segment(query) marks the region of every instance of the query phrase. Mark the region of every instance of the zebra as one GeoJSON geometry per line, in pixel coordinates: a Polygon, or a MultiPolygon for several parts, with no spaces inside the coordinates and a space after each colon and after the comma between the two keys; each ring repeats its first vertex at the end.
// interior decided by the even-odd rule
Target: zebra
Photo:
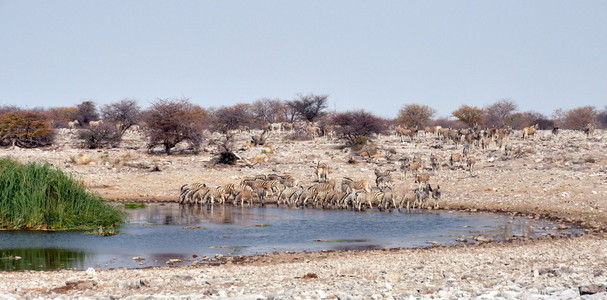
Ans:
{"type": "Polygon", "coordinates": [[[436,188],[432,189],[431,195],[434,202],[434,209],[438,209],[439,207],[439,203],[441,199],[441,192],[439,184],[438,186],[437,184],[436,188]]]}
{"type": "Polygon", "coordinates": [[[429,198],[432,191],[431,185],[430,184],[426,184],[426,186],[420,188],[416,188],[414,191],[416,198],[417,207],[420,209],[423,208],[424,205],[429,198]]]}
{"type": "Polygon", "coordinates": [[[207,186],[203,183],[193,183],[189,184],[186,184],[182,185],[180,189],[181,193],[180,194],[179,203],[183,204],[183,203],[187,202],[189,203],[192,199],[192,194],[197,190],[207,186]]]}
{"type": "Polygon", "coordinates": [[[430,159],[432,171],[434,173],[439,170],[441,169],[442,161],[442,157],[438,156],[433,153],[430,155],[430,159]]]}
{"type": "Polygon", "coordinates": [[[304,190],[303,189],[302,187],[287,187],[284,189],[278,194],[277,199],[277,206],[280,206],[281,203],[288,205],[292,202],[291,199],[294,194],[300,190],[304,190]]]}
{"type": "Polygon", "coordinates": [[[357,192],[364,191],[369,192],[371,191],[369,185],[369,183],[365,180],[361,180],[355,181],[348,177],[344,177],[342,180],[342,185],[341,187],[343,192],[357,192]]]}
{"type": "Polygon", "coordinates": [[[382,172],[378,169],[375,169],[376,181],[375,179],[376,185],[377,187],[381,189],[383,187],[389,186],[392,182],[391,171],[387,170],[389,171],[382,172]]]}
{"type": "Polygon", "coordinates": [[[587,138],[590,138],[593,134],[595,130],[595,126],[591,123],[588,123],[584,126],[583,130],[586,135],[587,138]]]}

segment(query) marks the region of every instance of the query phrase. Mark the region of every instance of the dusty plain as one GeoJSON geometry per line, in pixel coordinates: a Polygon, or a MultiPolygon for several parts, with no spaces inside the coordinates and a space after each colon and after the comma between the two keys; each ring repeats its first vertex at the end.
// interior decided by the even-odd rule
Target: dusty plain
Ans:
{"type": "MultiPolygon", "coordinates": [[[[199,154],[149,154],[141,135],[136,132],[128,132],[120,148],[96,150],[80,149],[73,130],[61,129],[54,146],[42,149],[1,148],[0,157],[10,156],[21,161],[47,162],[65,170],[108,200],[127,201],[178,201],[180,185],[194,182],[221,185],[259,174],[290,174],[308,186],[316,179],[314,173],[315,162],[322,161],[330,165],[329,177],[339,179],[345,176],[375,182],[374,168],[399,170],[399,159],[406,156],[422,156],[425,168],[429,168],[429,155],[433,153],[445,159],[442,169],[431,177],[431,184],[442,186],[442,210],[497,211],[537,218],[546,217],[584,226],[584,235],[561,237],[546,236],[535,240],[515,239],[508,241],[446,247],[440,246],[421,249],[392,249],[336,252],[296,253],[274,253],[253,257],[224,257],[212,264],[202,262],[194,266],[135,269],[0,272],[0,299],[94,298],[112,299],[448,299],[607,299],[607,243],[605,231],[607,224],[607,132],[598,129],[589,139],[580,131],[561,131],[556,137],[548,131],[540,131],[530,139],[522,139],[521,131],[515,131],[506,144],[507,151],[492,145],[487,149],[472,147],[469,154],[478,160],[471,173],[461,164],[449,165],[448,158],[451,153],[461,153],[462,149],[424,133],[402,143],[397,136],[380,136],[373,139],[382,156],[373,159],[356,156],[338,140],[321,137],[305,141],[291,141],[286,133],[270,135],[266,146],[250,147],[247,142],[254,133],[238,133],[234,145],[243,160],[234,166],[215,165],[217,147],[210,143],[199,154]]],[[[401,193],[415,186],[410,173],[403,180],[396,170],[394,189],[401,193]]],[[[209,134],[208,141],[221,141],[221,136],[209,134]]]]}

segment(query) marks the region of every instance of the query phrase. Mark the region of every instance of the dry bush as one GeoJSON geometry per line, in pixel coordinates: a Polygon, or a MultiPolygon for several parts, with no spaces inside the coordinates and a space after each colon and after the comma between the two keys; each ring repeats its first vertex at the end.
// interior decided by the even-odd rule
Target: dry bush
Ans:
{"type": "Polygon", "coordinates": [[[52,108],[48,110],[47,114],[53,123],[54,128],[68,128],[68,123],[76,119],[77,107],[58,107],[56,108],[52,108]]]}
{"type": "Polygon", "coordinates": [[[568,129],[579,130],[583,128],[588,124],[594,124],[597,114],[598,114],[594,106],[586,106],[585,107],[581,107],[569,110],[565,113],[564,124],[565,128],[568,129]]]}
{"type": "Polygon", "coordinates": [[[331,123],[336,126],[336,132],[340,138],[346,140],[346,144],[351,146],[361,144],[366,144],[372,134],[382,134],[388,132],[388,121],[363,110],[356,110],[354,111],[349,111],[335,114],[332,119],[331,123]]]}
{"type": "Polygon", "coordinates": [[[454,116],[467,125],[467,126],[472,127],[477,124],[482,125],[484,124],[485,117],[485,113],[483,109],[466,105],[462,105],[456,110],[451,114],[454,116]]]}
{"type": "Polygon", "coordinates": [[[587,163],[592,163],[592,164],[597,162],[596,158],[589,156],[588,156],[584,158],[584,162],[587,163]]]}
{"type": "Polygon", "coordinates": [[[224,107],[217,109],[211,113],[212,120],[211,123],[211,130],[225,134],[226,134],[230,131],[238,130],[242,127],[254,128],[256,124],[251,106],[252,105],[239,103],[232,106],[224,107]]]}
{"type": "Polygon", "coordinates": [[[94,160],[88,156],[84,154],[81,153],[75,156],[70,156],[70,159],[71,163],[78,165],[87,165],[93,162],[94,162],[94,160]]]}
{"type": "Polygon", "coordinates": [[[497,102],[486,107],[485,106],[486,120],[486,126],[491,127],[501,128],[505,126],[507,118],[511,116],[518,108],[518,105],[511,99],[502,99],[497,102]]]}
{"type": "Polygon", "coordinates": [[[159,99],[152,103],[151,107],[145,112],[143,119],[147,125],[148,149],[150,150],[159,145],[163,147],[166,154],[169,155],[171,149],[181,142],[188,142],[195,152],[198,150],[203,140],[203,130],[206,128],[208,120],[203,117],[205,110],[195,105],[191,104],[187,98],[179,99],[159,99]]]}
{"type": "Polygon", "coordinates": [[[85,101],[80,104],[76,105],[77,110],[74,116],[74,119],[79,121],[81,125],[87,124],[91,121],[95,121],[100,119],[99,115],[97,111],[96,105],[93,101],[85,101]]]}
{"type": "Polygon", "coordinates": [[[105,122],[113,123],[122,134],[132,126],[136,125],[140,122],[142,114],[140,107],[134,99],[124,99],[120,101],[115,103],[104,105],[101,110],[102,115],[105,122]]]}
{"type": "Polygon", "coordinates": [[[28,110],[17,110],[0,113],[0,145],[8,145],[17,146],[25,148],[33,148],[47,146],[53,143],[54,137],[54,132],[52,131],[50,119],[47,114],[41,112],[28,110]]]}
{"type": "Polygon", "coordinates": [[[98,126],[91,126],[79,132],[78,137],[82,142],[82,146],[89,149],[106,148],[110,148],[117,147],[121,141],[122,133],[114,124],[104,123],[98,126]]]}
{"type": "Polygon", "coordinates": [[[397,124],[405,127],[406,128],[422,128],[433,117],[436,111],[430,107],[426,105],[414,104],[409,104],[400,109],[398,115],[396,122],[397,124]]]}

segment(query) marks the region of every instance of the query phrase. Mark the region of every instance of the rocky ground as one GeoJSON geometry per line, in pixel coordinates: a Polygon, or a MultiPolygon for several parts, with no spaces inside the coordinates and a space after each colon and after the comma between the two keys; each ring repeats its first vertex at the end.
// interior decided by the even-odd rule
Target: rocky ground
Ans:
{"type": "MultiPolygon", "coordinates": [[[[448,155],[462,150],[428,135],[401,142],[396,136],[384,136],[374,139],[382,157],[371,159],[360,158],[342,147],[340,142],[322,137],[309,141],[292,141],[284,134],[270,136],[266,147],[249,147],[249,133],[238,134],[235,146],[243,160],[235,166],[219,166],[212,163],[216,155],[216,146],[209,145],[199,154],[164,155],[148,153],[138,133],[129,133],[120,149],[98,150],[78,149],[73,131],[61,130],[55,147],[44,149],[0,149],[0,156],[11,156],[23,161],[45,161],[66,170],[106,198],[116,200],[177,201],[180,185],[197,181],[213,185],[235,182],[244,177],[267,173],[290,174],[305,184],[313,183],[315,161],[329,162],[331,178],[349,177],[374,181],[374,169],[399,169],[398,160],[405,156],[420,155],[428,168],[430,153],[446,158],[443,168],[431,177],[431,183],[440,185],[443,192],[442,208],[447,209],[487,210],[521,213],[534,217],[550,217],[585,225],[588,233],[582,236],[553,239],[548,237],[533,241],[516,241],[452,247],[437,247],[426,249],[398,249],[351,252],[279,253],[247,258],[226,258],[223,265],[211,266],[201,263],[196,266],[170,268],[37,272],[0,272],[0,298],[60,298],[91,297],[118,298],[236,298],[240,299],[289,298],[389,299],[416,298],[545,299],[607,298],[607,242],[604,231],[607,220],[607,161],[604,150],[606,132],[599,131],[589,140],[581,132],[563,131],[556,137],[549,132],[539,132],[531,140],[523,140],[517,131],[506,145],[507,151],[491,146],[485,150],[472,148],[471,153],[478,161],[470,173],[462,165],[449,166],[448,155]]],[[[402,192],[414,186],[412,174],[402,179],[396,174],[395,190],[402,192]]],[[[218,135],[209,135],[210,140],[221,140],[218,135]]]]}

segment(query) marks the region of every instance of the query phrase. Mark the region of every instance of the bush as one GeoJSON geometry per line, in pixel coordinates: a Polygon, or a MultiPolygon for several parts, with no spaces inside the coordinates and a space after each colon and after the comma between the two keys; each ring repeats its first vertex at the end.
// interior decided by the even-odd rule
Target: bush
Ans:
{"type": "Polygon", "coordinates": [[[361,136],[362,137],[358,137],[349,145],[353,151],[359,151],[363,149],[368,143],[369,142],[367,137],[361,136]]]}
{"type": "Polygon", "coordinates": [[[23,164],[11,159],[5,158],[0,160],[0,227],[6,229],[85,229],[120,226],[124,218],[124,214],[107,203],[97,195],[89,192],[80,184],[60,170],[48,164],[39,164],[35,163],[23,164]]]}
{"type": "Polygon", "coordinates": [[[101,110],[104,121],[116,124],[114,125],[122,134],[131,127],[138,124],[142,116],[141,109],[137,103],[135,99],[123,99],[121,101],[103,106],[101,110]]]}
{"type": "Polygon", "coordinates": [[[117,147],[121,141],[122,134],[121,130],[112,124],[104,123],[98,126],[92,126],[80,132],[78,136],[83,142],[83,147],[91,149],[102,148],[104,147],[109,148],[117,147]]]}
{"type": "Polygon", "coordinates": [[[207,123],[207,112],[199,106],[191,104],[187,98],[180,99],[160,99],[153,103],[150,109],[144,112],[144,120],[147,126],[146,133],[148,137],[148,149],[151,150],[158,145],[163,146],[165,154],[169,155],[171,149],[181,142],[188,142],[196,152],[198,150],[203,140],[203,131],[206,127],[207,123]]]}
{"type": "Polygon", "coordinates": [[[406,128],[421,128],[435,115],[435,110],[430,107],[425,105],[415,104],[409,104],[400,109],[397,119],[397,124],[405,127],[406,128]]]}
{"type": "Polygon", "coordinates": [[[387,132],[388,126],[388,122],[384,119],[378,117],[371,113],[361,110],[357,110],[355,111],[349,111],[335,114],[332,119],[332,124],[336,126],[336,132],[342,139],[346,140],[347,145],[353,145],[358,141],[368,140],[371,135],[376,134],[381,134],[387,132]]]}
{"type": "Polygon", "coordinates": [[[0,145],[10,145],[28,148],[42,147],[52,144],[54,137],[50,121],[47,115],[41,112],[17,110],[0,114],[0,145]]]}

